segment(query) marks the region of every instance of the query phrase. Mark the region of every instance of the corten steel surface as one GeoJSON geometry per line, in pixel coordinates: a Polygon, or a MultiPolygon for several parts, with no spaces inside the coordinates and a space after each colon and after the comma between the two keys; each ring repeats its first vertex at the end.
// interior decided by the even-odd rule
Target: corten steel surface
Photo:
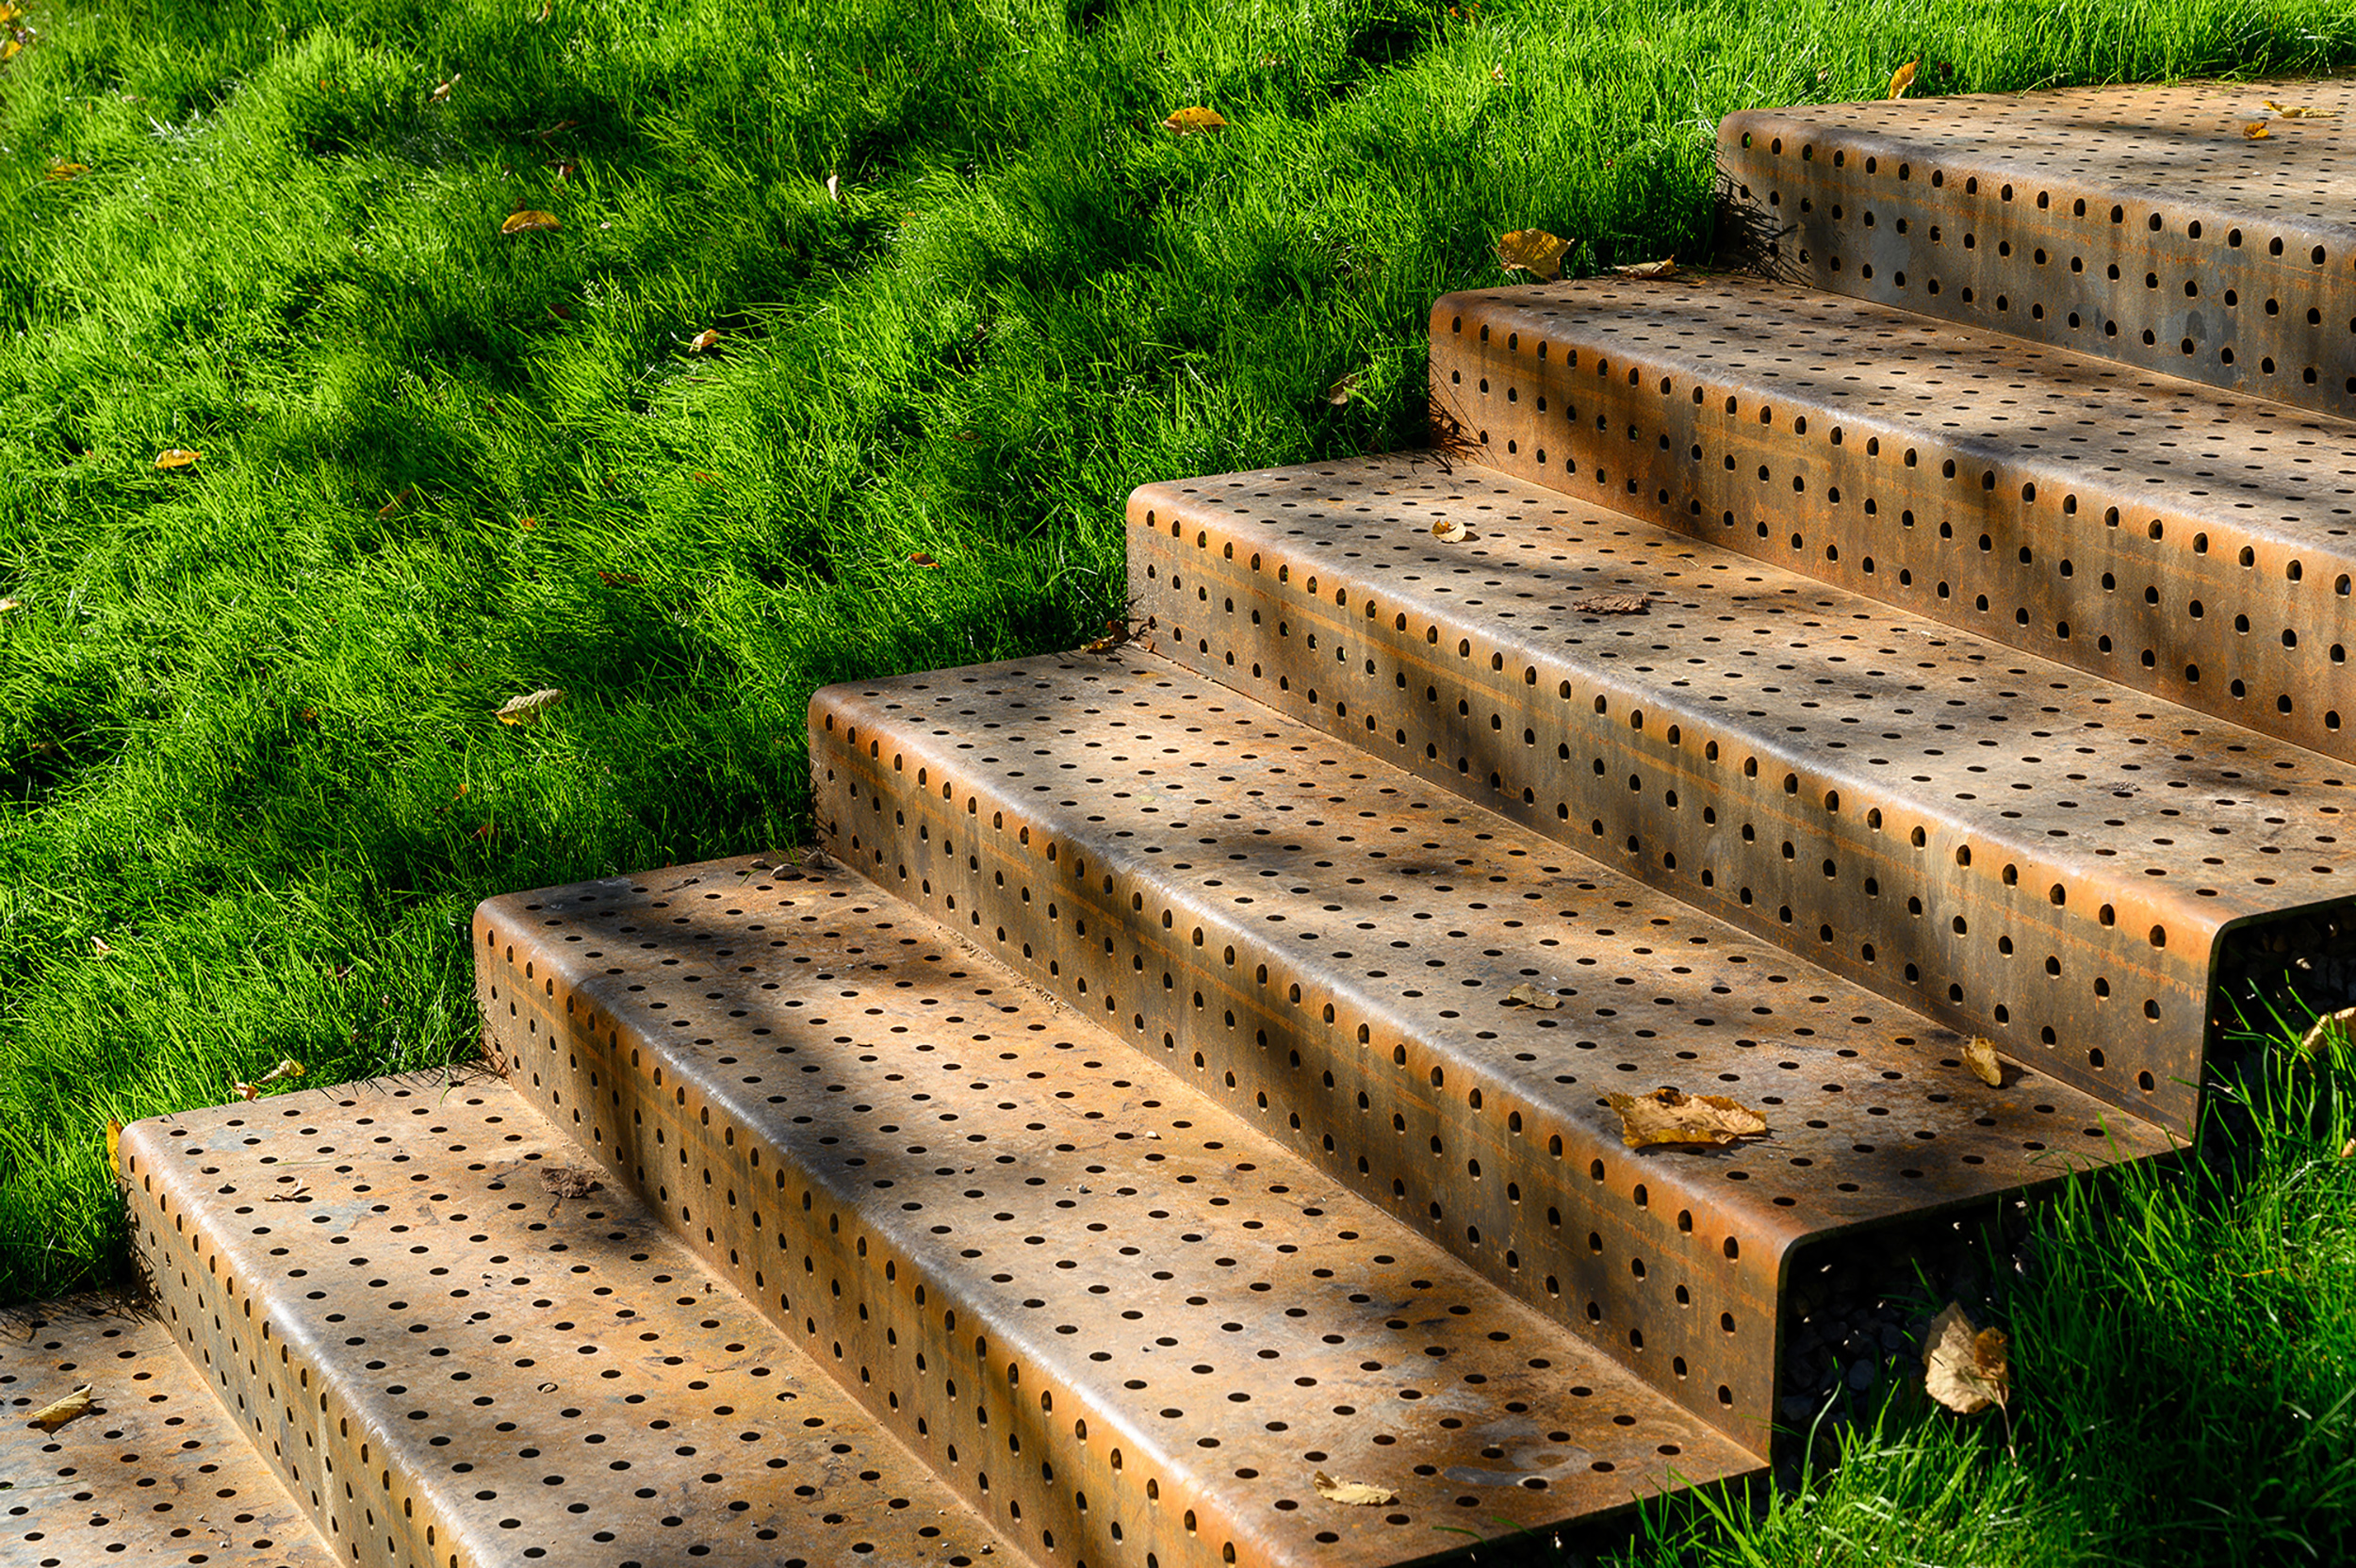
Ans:
{"type": "Polygon", "coordinates": [[[2356,682],[2346,658],[2356,638],[2356,424],[1845,299],[1748,279],[1718,278],[1691,286],[1612,280],[1448,296],[1432,312],[1432,393],[1484,446],[1483,464],[2345,760],[2356,756],[2356,682]]]}
{"type": "Polygon", "coordinates": [[[2355,796],[2342,764],[1491,470],[1393,457],[1146,486],[1131,498],[1131,587],[1169,655],[1921,1010],[2135,1113],[2184,1130],[2196,1110],[2217,950],[2233,922],[2346,901],[2356,887],[2340,838],[2355,796]],[[1642,614],[1599,613],[1572,607],[1614,591],[1661,595],[1642,614]],[[1464,521],[1468,538],[1444,545],[1430,532],[1434,518],[1464,521]]]}
{"type": "Polygon", "coordinates": [[[1604,1348],[1697,1413],[1762,1452],[1773,1417],[1778,1296],[1790,1250],[1828,1231],[1936,1210],[2085,1165],[2162,1151],[2164,1134],[2038,1073],[1989,1090],[1958,1065],[1955,1037],[1712,920],[1157,658],[1130,651],[973,667],[825,690],[812,700],[811,746],[821,827],[840,853],[1263,1129],[1604,1348]],[[1605,1095],[1663,1086],[1740,1096],[1772,1119],[1773,1141],[1726,1151],[1630,1152],[1605,1095]],[[1509,989],[1526,981],[1561,994],[1553,1011],[1509,1005],[1509,989]]]}
{"type": "Polygon", "coordinates": [[[241,1568],[332,1568],[333,1561],[285,1489],[174,1349],[171,1337],[146,1312],[115,1298],[88,1296],[0,1312],[0,1560],[28,1568],[84,1568],[94,1563],[235,1564],[241,1568]],[[25,1417],[84,1384],[93,1385],[95,1408],[52,1433],[29,1426],[25,1417]]]}
{"type": "Polygon", "coordinates": [[[1738,202],[1737,223],[1772,249],[1769,265],[1796,281],[2346,416],[2356,413],[2356,79],[2130,87],[1759,110],[1729,116],[1718,126],[1719,165],[1738,202]],[[2282,120],[2263,107],[2267,99],[2331,117],[2282,120]],[[2269,135],[2251,140],[2243,126],[2262,119],[2269,135]]]}
{"type": "Polygon", "coordinates": [[[1273,1144],[838,864],[822,872],[738,859],[493,899],[476,916],[477,979],[492,1042],[515,1082],[639,1186],[664,1215],[1001,1529],[1041,1562],[1389,1564],[1420,1559],[1478,1537],[1610,1511],[1653,1491],[1753,1471],[1760,1461],[1273,1144]],[[1310,1482],[1318,1468],[1396,1490],[1396,1507],[1352,1508],[1321,1499],[1310,1482]]]}
{"type": "Polygon", "coordinates": [[[994,1536],[742,1300],[663,1233],[653,1215],[612,1184],[575,1198],[550,1192],[544,1171],[591,1172],[589,1160],[498,1079],[415,1074],[145,1121],[124,1130],[121,1152],[138,1254],[153,1280],[165,1326],[309,1512],[340,1563],[444,1568],[562,1565],[974,1563],[993,1549],[994,1536]]]}

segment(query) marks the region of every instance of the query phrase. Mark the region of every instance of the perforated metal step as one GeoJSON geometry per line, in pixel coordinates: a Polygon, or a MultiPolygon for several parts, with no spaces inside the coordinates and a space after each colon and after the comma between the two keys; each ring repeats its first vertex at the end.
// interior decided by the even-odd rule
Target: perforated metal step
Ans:
{"type": "Polygon", "coordinates": [[[1790,1253],[1810,1237],[1951,1205],[2096,1163],[2161,1151],[2165,1135],[2037,1071],[1991,1091],[1962,1069],[1955,1037],[1710,918],[1157,658],[1128,651],[981,666],[824,690],[812,701],[811,743],[821,825],[839,853],[1497,1281],[1578,1330],[1696,1413],[1763,1452],[1772,1420],[1779,1296],[1790,1253]],[[1713,1152],[1630,1152],[1606,1095],[1666,1086],[1734,1095],[1766,1112],[1772,1141],[1713,1152]],[[1509,993],[1525,983],[1553,994],[1555,1008],[1519,1006],[1509,993]]]}
{"type": "Polygon", "coordinates": [[[2107,88],[1749,111],[1719,124],[1719,162],[1750,238],[1792,280],[2340,416],[2356,416],[2356,79],[2107,88]],[[2317,115],[2290,118],[2268,103],[2317,115]]]}
{"type": "Polygon", "coordinates": [[[1432,393],[1483,444],[1482,464],[2311,748],[2356,759],[2356,424],[1843,298],[1739,277],[1686,283],[1601,281],[1445,297],[1432,312],[1432,393]]]}
{"type": "Polygon", "coordinates": [[[1039,1562],[1387,1564],[1415,1560],[1475,1539],[1615,1511],[1644,1494],[1754,1471],[1762,1461],[1190,1089],[847,871],[741,858],[491,900],[475,921],[479,983],[491,1039],[516,1083],[645,1191],[661,1213],[1039,1562]],[[1344,1506],[1318,1494],[1318,1470],[1395,1492],[1390,1506],[1344,1506]]]}
{"type": "Polygon", "coordinates": [[[25,1568],[82,1568],[98,1563],[178,1564],[235,1563],[251,1568],[331,1568],[334,1562],[286,1490],[173,1348],[172,1338],[146,1309],[127,1299],[91,1295],[0,1312],[0,1393],[8,1417],[0,1425],[0,1558],[25,1568]],[[32,1425],[26,1417],[88,1386],[90,1410],[51,1429],[32,1425]]]}
{"type": "Polygon", "coordinates": [[[2339,841],[2355,797],[2348,766],[1491,470],[1394,457],[1147,486],[1131,498],[1131,583],[1170,657],[1965,1031],[2135,1113],[2184,1131],[2196,1109],[2215,966],[2247,923],[2291,911],[2341,908],[2356,889],[2339,841]],[[1659,596],[1639,613],[1612,613],[1612,594],[1659,596]],[[1433,538],[1433,519],[1465,525],[1458,544],[1433,538]]]}
{"type": "Polygon", "coordinates": [[[582,1565],[912,1563],[965,1568],[1002,1549],[995,1537],[740,1298],[665,1235],[651,1213],[612,1184],[505,1084],[484,1075],[455,1083],[421,1073],[145,1121],[124,1130],[121,1153],[137,1248],[169,1333],[313,1519],[339,1563],[467,1568],[548,1561],[582,1565]]]}

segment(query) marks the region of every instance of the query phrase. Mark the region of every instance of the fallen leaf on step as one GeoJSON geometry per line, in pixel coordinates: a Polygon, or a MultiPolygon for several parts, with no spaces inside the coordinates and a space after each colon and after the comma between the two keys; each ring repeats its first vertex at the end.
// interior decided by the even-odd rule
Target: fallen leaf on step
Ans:
{"type": "Polygon", "coordinates": [[[153,466],[158,470],[170,470],[192,466],[201,460],[201,454],[192,450],[178,449],[171,449],[158,453],[153,466]]]}
{"type": "Polygon", "coordinates": [[[1959,1303],[1952,1303],[1930,1325],[1926,1332],[1925,1388],[1930,1396],[1951,1411],[1968,1415],[2009,1401],[2008,1343],[2005,1335],[1993,1329],[1976,1331],[1959,1303]]]}
{"type": "Polygon", "coordinates": [[[1366,1482],[1338,1480],[1320,1469],[1313,1474],[1312,1481],[1315,1489],[1323,1499],[1349,1506],[1384,1506],[1397,1502],[1398,1494],[1391,1490],[1366,1482]]]}
{"type": "Polygon", "coordinates": [[[428,103],[441,103],[447,100],[462,74],[453,72],[452,76],[437,85],[429,94],[428,103]]]}
{"type": "Polygon", "coordinates": [[[807,876],[821,877],[828,875],[839,867],[839,863],[823,848],[811,847],[799,858],[798,867],[807,876]]]}
{"type": "Polygon", "coordinates": [[[1562,998],[1553,992],[1543,990],[1531,984],[1524,983],[1511,988],[1504,1000],[1508,1004],[1517,1004],[1538,1010],[1556,1010],[1562,1006],[1562,998]]]}
{"type": "Polygon", "coordinates": [[[1647,592],[1595,596],[1574,602],[1569,606],[1574,612],[1595,614],[1631,614],[1646,612],[1651,596],[1647,592]]]}
{"type": "Polygon", "coordinates": [[[2263,139],[2270,138],[2271,133],[2267,122],[2261,120],[2245,122],[2242,128],[2242,135],[2249,139],[2263,139]]]}
{"type": "Polygon", "coordinates": [[[90,1412],[94,1405],[93,1385],[85,1384],[58,1399],[32,1413],[27,1421],[27,1426],[36,1427],[48,1433],[54,1433],[70,1422],[90,1412]]]}
{"type": "Polygon", "coordinates": [[[268,1194],[265,1200],[272,1202],[285,1202],[310,1201],[312,1196],[305,1186],[299,1185],[289,1190],[268,1194]]]}
{"type": "Polygon", "coordinates": [[[1991,1087],[2002,1087],[2004,1080],[2003,1068],[1991,1041],[1975,1036],[1965,1047],[1962,1054],[1962,1063],[1973,1075],[1991,1087]]]}
{"type": "Polygon", "coordinates": [[[587,1171],[570,1168],[543,1168],[539,1172],[539,1179],[545,1190],[558,1199],[580,1199],[587,1196],[598,1186],[597,1181],[587,1171]]]}
{"type": "Polygon", "coordinates": [[[524,209],[513,213],[501,222],[499,231],[503,236],[536,231],[553,231],[561,228],[561,221],[555,215],[535,209],[524,209]]]}
{"type": "Polygon", "coordinates": [[[509,699],[494,715],[500,723],[515,726],[531,725],[537,722],[547,710],[564,700],[565,694],[563,689],[547,688],[509,699]]]}
{"type": "Polygon", "coordinates": [[[1687,1095],[1673,1086],[1665,1086],[1646,1096],[1612,1093],[1607,1099],[1623,1119],[1623,1142],[1630,1148],[1668,1145],[1723,1146],[1742,1137],[1766,1135],[1769,1127],[1764,1116],[1725,1096],[1687,1095]]]}
{"type": "Polygon", "coordinates": [[[1444,543],[1463,542],[1468,535],[1468,529],[1463,522],[1453,519],[1442,519],[1433,524],[1431,532],[1435,539],[1444,543]]]}
{"type": "Polygon", "coordinates": [[[2356,1007],[2349,1007],[2320,1017],[2302,1037],[2299,1046],[2301,1055],[2313,1055],[2331,1039],[2335,1037],[2345,1044],[2351,1039],[2351,1025],[2356,1023],[2356,1007]]]}
{"type": "Polygon", "coordinates": [[[1572,241],[1540,229],[1526,229],[1506,233],[1497,239],[1496,251],[1500,264],[1506,270],[1523,270],[1541,280],[1551,281],[1561,276],[1562,263],[1572,241]]]}
{"type": "Polygon", "coordinates": [[[2265,106],[2278,116],[2286,120],[2335,118],[2333,111],[2325,111],[2304,106],[2285,106],[2271,101],[2265,101],[2265,106]]]}
{"type": "Polygon", "coordinates": [[[688,345],[688,351],[692,353],[699,353],[707,351],[715,347],[720,340],[721,335],[716,329],[707,328],[691,339],[688,345]]]}
{"type": "Polygon", "coordinates": [[[1350,372],[1338,379],[1328,387],[1324,395],[1325,400],[1333,406],[1342,406],[1348,403],[1359,382],[1359,373],[1350,372]]]}
{"type": "Polygon", "coordinates": [[[1655,281],[1678,275],[1679,268],[1672,257],[1647,262],[1612,268],[1612,272],[1635,281],[1655,281]]]}
{"type": "Polygon", "coordinates": [[[49,165],[44,173],[45,178],[52,181],[70,181],[88,172],[88,166],[77,162],[59,160],[49,165]]]}
{"type": "Polygon", "coordinates": [[[1916,79],[1920,62],[1918,58],[1902,66],[1890,77],[1888,88],[1887,98],[1893,101],[1905,97],[1916,79]]]}
{"type": "Polygon", "coordinates": [[[1208,107],[1189,106],[1175,110],[1162,122],[1163,127],[1180,136],[1223,130],[1228,123],[1223,117],[1208,107]]]}

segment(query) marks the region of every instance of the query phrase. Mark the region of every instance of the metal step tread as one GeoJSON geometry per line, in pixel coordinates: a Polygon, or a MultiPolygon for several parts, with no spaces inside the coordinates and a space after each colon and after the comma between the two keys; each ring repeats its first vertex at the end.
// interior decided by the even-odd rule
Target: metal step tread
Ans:
{"type": "Polygon", "coordinates": [[[1608,1512],[1661,1490],[1747,1473],[1764,1462],[1194,1091],[844,869],[746,858],[492,899],[475,922],[482,1002],[512,1079],[630,1179],[774,1316],[803,1335],[941,1474],[1035,1551],[1088,1561],[1395,1563],[1444,1550],[1453,1533],[1483,1537],[1608,1512]],[[1311,1486],[1319,1468],[1396,1492],[1388,1507],[1341,1507],[1311,1486]]]}
{"type": "Polygon", "coordinates": [[[253,1568],[331,1568],[335,1561],[284,1487],[173,1347],[172,1339],[145,1306],[128,1298],[94,1294],[0,1311],[0,1396],[8,1407],[0,1436],[0,1559],[30,1568],[73,1568],[106,1561],[167,1564],[238,1563],[253,1568]],[[87,1384],[92,1392],[90,1411],[48,1431],[26,1418],[87,1384]]]}
{"type": "Polygon", "coordinates": [[[1483,445],[1482,464],[2271,734],[2345,758],[2356,753],[2356,684],[2345,661],[2356,636],[2356,423],[1849,298],[1737,274],[1649,284],[1609,279],[1447,296],[1432,313],[1433,396],[1483,445]]]}
{"type": "Polygon", "coordinates": [[[1000,1548],[997,1538],[739,1298],[668,1237],[642,1203],[594,1177],[586,1158],[498,1078],[420,1072],[148,1120],[123,1130],[121,1153],[137,1247],[169,1332],[304,1506],[338,1560],[437,1568],[551,1561],[578,1564],[914,1562],[965,1568],[1000,1548]]]}
{"type": "Polygon", "coordinates": [[[1718,159],[1737,238],[1779,271],[1822,288],[1870,298],[2341,415],[2356,415],[2356,78],[2314,81],[2204,82],[1764,109],[1728,116],[1718,127],[1718,159]]]}
{"type": "Polygon", "coordinates": [[[1542,1306],[1570,1317],[1706,1413],[1765,1419],[1781,1258],[1810,1235],[1928,1211],[2169,1145],[2163,1132],[2036,1072],[1991,1090],[1960,1067],[1957,1037],[1673,900],[1158,658],[1131,653],[1036,659],[826,689],[813,699],[811,733],[823,829],[843,857],[1321,1164],[1542,1306]],[[1667,1086],[1742,1098],[1770,1118],[1772,1141],[1707,1152],[1630,1152],[1607,1094],[1667,1086]],[[1554,994],[1556,1008],[1521,1007],[1509,994],[1525,983],[1554,994]]]}
{"type": "Polygon", "coordinates": [[[2188,1128],[2205,1046],[2212,965],[2233,923],[2344,901],[2356,890],[2337,846],[2355,798],[2348,766],[1492,470],[1406,454],[1144,486],[1131,499],[1132,587],[1170,657],[1673,891],[2108,1099],[2188,1128]],[[1639,613],[1609,613],[1611,594],[1658,596],[1639,613]],[[1434,521],[1465,526],[1455,544],[1432,536],[1434,521]]]}

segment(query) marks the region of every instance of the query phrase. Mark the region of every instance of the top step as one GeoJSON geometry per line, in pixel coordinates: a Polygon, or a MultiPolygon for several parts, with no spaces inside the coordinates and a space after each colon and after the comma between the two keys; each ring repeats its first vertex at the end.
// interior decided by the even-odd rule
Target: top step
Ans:
{"type": "Polygon", "coordinates": [[[2326,81],[2183,84],[1792,107],[1731,115],[1719,125],[1719,157],[1738,211],[1780,274],[1812,286],[2340,416],[2356,415],[2356,78],[2326,81]]]}

